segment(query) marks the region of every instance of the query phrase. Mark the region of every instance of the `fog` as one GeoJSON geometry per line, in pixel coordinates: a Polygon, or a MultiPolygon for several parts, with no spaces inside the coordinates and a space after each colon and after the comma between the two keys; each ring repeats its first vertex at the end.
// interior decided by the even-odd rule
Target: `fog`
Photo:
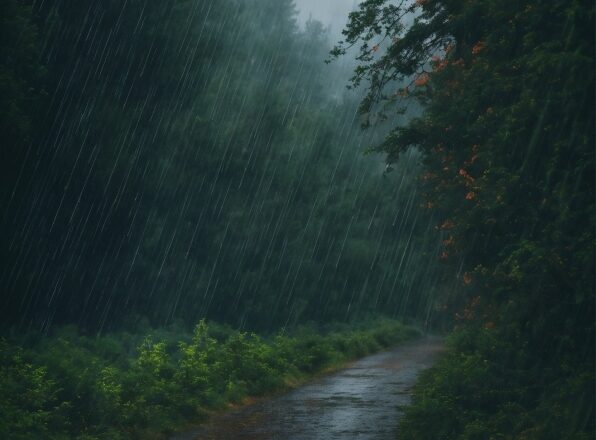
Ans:
{"type": "Polygon", "coordinates": [[[341,36],[341,31],[346,23],[349,12],[355,8],[358,2],[355,0],[296,0],[296,8],[298,11],[298,21],[302,26],[310,17],[319,21],[325,25],[330,27],[332,37],[335,38],[341,36]]]}

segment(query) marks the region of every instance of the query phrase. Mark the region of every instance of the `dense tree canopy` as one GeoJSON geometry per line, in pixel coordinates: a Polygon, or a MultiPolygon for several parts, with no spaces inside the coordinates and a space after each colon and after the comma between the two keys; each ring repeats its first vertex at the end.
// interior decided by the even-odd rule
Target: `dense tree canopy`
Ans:
{"type": "Polygon", "coordinates": [[[437,249],[422,233],[430,224],[414,196],[412,177],[420,159],[414,152],[397,172],[385,176],[377,159],[360,154],[379,134],[359,132],[355,96],[347,96],[340,81],[347,68],[323,63],[329,49],[327,30],[314,20],[299,29],[292,0],[258,1],[213,0],[41,2],[32,4],[12,0],[4,2],[2,51],[3,93],[2,127],[7,140],[7,161],[2,162],[3,189],[2,218],[3,262],[0,276],[4,292],[1,310],[5,324],[48,328],[54,323],[75,322],[93,330],[121,325],[135,317],[146,317],[157,325],[181,318],[190,324],[205,316],[236,325],[267,329],[310,320],[345,320],[380,311],[395,316],[424,316],[432,312],[431,287],[436,267],[428,263],[437,249]]]}
{"type": "MultiPolygon", "coordinates": [[[[359,65],[352,82],[367,84],[367,93],[360,110],[370,118],[379,113],[386,118],[414,99],[423,104],[423,115],[397,127],[378,146],[392,163],[412,147],[423,154],[424,169],[419,180],[425,196],[419,202],[438,214],[436,228],[443,238],[440,258],[446,263],[445,286],[457,285],[455,289],[446,288],[442,300],[462,332],[488,333],[493,348],[482,338],[455,345],[457,351],[478,354],[491,362],[485,381],[492,386],[493,397],[460,403],[453,422],[413,426],[412,438],[479,438],[506,432],[528,438],[564,438],[594,429],[594,114],[594,4],[578,1],[553,1],[549,2],[476,0],[465,2],[441,0],[419,0],[414,3],[367,0],[352,15],[344,34],[346,40],[334,49],[333,55],[345,53],[348,47],[360,44],[359,65]],[[485,425],[478,421],[492,416],[513,403],[536,409],[539,422],[520,421],[512,427],[499,426],[495,419],[485,425]],[[573,410],[566,396],[554,396],[567,387],[578,393],[573,410]],[[548,422],[542,411],[551,411],[554,423],[548,422]],[[508,383],[508,393],[496,393],[508,383]]],[[[437,372],[434,383],[420,392],[439,397],[444,410],[455,399],[463,398],[464,388],[435,391],[448,381],[447,372],[437,372]]],[[[458,380],[465,381],[471,372],[455,368],[458,380]]],[[[418,416],[431,418],[433,411],[428,406],[418,416]]]]}

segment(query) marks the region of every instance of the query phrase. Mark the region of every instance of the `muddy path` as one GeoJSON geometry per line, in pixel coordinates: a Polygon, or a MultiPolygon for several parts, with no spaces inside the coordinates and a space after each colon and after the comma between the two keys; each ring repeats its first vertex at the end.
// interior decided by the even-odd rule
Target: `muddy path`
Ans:
{"type": "Polygon", "coordinates": [[[411,389],[420,371],[431,366],[443,348],[442,340],[435,337],[426,337],[402,345],[390,351],[380,353],[360,359],[345,369],[320,378],[280,396],[260,401],[254,404],[216,416],[207,424],[185,433],[174,436],[171,440],[351,440],[357,439],[374,440],[395,439],[400,412],[398,408],[409,403],[411,389]]]}

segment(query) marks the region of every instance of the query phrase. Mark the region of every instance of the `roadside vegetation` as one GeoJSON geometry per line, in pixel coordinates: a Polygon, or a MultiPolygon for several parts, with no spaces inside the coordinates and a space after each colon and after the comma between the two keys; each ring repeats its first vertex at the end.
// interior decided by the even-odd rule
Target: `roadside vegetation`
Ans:
{"type": "Polygon", "coordinates": [[[13,440],[38,439],[165,439],[167,433],[204,420],[211,412],[228,408],[230,404],[242,404],[246,398],[281,392],[323,371],[340,367],[348,361],[394,345],[419,335],[416,329],[392,320],[379,319],[356,325],[303,326],[286,333],[282,332],[266,337],[234,330],[229,327],[201,321],[190,333],[174,328],[132,333],[123,331],[98,337],[81,335],[73,325],[55,329],[50,337],[32,333],[13,340],[0,339],[0,433],[0,437],[13,440]]]}
{"type": "Polygon", "coordinates": [[[400,425],[399,439],[419,440],[452,439],[479,440],[490,439],[591,440],[594,434],[593,415],[594,371],[588,363],[569,364],[564,362],[555,367],[538,362],[529,349],[522,350],[500,337],[499,333],[493,329],[465,326],[454,331],[447,339],[447,352],[432,368],[423,372],[414,390],[412,405],[405,408],[405,414],[400,425]]]}
{"type": "Polygon", "coordinates": [[[385,153],[389,163],[401,161],[404,154],[412,149],[422,154],[423,171],[420,175],[420,204],[435,215],[435,232],[442,239],[437,259],[443,268],[436,292],[444,327],[453,331],[447,356],[422,377],[401,426],[400,440],[492,440],[511,439],[528,440],[593,439],[595,430],[595,237],[594,36],[594,3],[585,1],[477,0],[468,1],[428,0],[397,4],[384,0],[369,0],[361,3],[344,32],[346,42],[335,49],[334,55],[345,53],[345,46],[355,45],[361,49],[354,80],[370,86],[360,109],[370,119],[381,109],[387,119],[393,110],[414,99],[422,105],[422,115],[397,125],[377,149],[385,153]]]}

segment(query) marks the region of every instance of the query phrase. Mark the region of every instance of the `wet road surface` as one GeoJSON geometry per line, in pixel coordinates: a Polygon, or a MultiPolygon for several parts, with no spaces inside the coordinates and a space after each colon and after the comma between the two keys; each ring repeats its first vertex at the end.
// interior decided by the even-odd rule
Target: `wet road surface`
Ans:
{"type": "Polygon", "coordinates": [[[420,371],[432,365],[443,348],[441,338],[425,337],[402,345],[393,350],[369,356],[355,362],[345,369],[318,379],[278,397],[263,400],[251,405],[216,416],[209,423],[186,433],[175,436],[170,440],[371,440],[395,439],[399,415],[398,407],[409,403],[411,387],[420,371]]]}

